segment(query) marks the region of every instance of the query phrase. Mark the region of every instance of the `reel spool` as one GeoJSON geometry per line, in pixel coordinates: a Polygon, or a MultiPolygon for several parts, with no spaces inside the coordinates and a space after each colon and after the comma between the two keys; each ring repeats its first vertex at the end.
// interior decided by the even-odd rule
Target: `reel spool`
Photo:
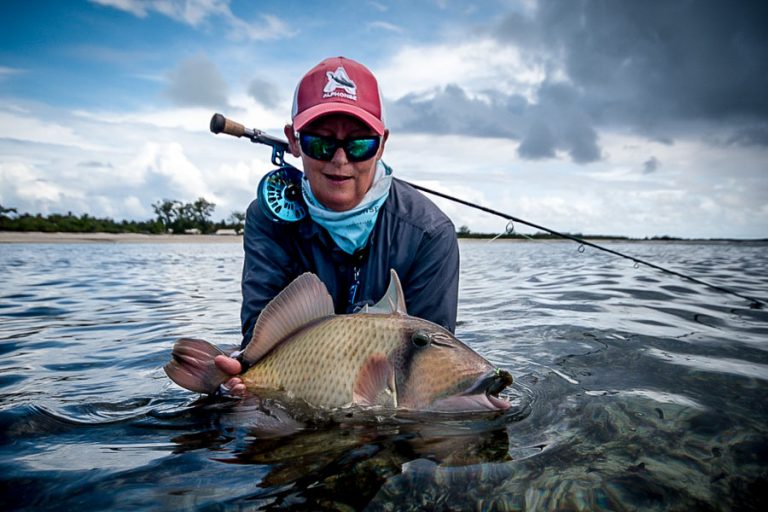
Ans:
{"type": "Polygon", "coordinates": [[[302,172],[294,167],[290,166],[285,166],[270,172],[263,177],[258,186],[257,193],[259,207],[267,216],[272,221],[280,223],[290,223],[302,220],[307,214],[307,208],[304,202],[301,188],[302,172]]]}

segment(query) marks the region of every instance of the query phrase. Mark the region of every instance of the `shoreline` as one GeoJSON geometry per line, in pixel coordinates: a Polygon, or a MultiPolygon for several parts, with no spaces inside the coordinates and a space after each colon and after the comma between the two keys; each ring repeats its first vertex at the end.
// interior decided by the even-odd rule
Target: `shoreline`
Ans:
{"type": "MultiPolygon", "coordinates": [[[[0,231],[0,244],[44,244],[125,243],[133,244],[172,243],[191,243],[195,244],[228,243],[235,243],[242,244],[243,235],[189,234],[151,234],[129,233],[110,233],[32,232],[0,231]]],[[[598,238],[593,239],[586,236],[584,240],[600,244],[605,243],[701,243],[711,244],[754,243],[762,244],[768,242],[766,239],[660,239],[598,238]]],[[[496,243],[501,242],[557,242],[568,241],[563,238],[545,238],[529,240],[524,238],[518,238],[508,239],[500,238],[492,241],[496,243]]],[[[460,237],[460,242],[467,243],[488,243],[493,237],[486,238],[460,237]]]]}
{"type": "Polygon", "coordinates": [[[237,243],[242,244],[242,235],[223,235],[175,234],[108,233],[33,232],[0,231],[0,244],[63,244],[86,243],[131,243],[135,244],[148,243],[237,243]]]}

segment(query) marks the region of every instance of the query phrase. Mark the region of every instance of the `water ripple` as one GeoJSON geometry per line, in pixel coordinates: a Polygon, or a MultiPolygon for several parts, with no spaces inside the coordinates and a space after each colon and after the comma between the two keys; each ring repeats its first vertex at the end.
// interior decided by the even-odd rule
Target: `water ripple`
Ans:
{"type": "MultiPolygon", "coordinates": [[[[589,249],[581,254],[572,242],[462,242],[458,336],[493,363],[512,372],[515,382],[506,394],[514,406],[510,414],[491,421],[442,423],[411,418],[372,424],[341,418],[334,422],[286,423],[280,413],[260,403],[203,400],[170,384],[162,370],[174,340],[182,336],[204,337],[221,345],[238,345],[242,249],[236,244],[193,245],[7,245],[0,256],[0,499],[10,509],[161,509],[224,508],[417,510],[436,505],[469,509],[604,510],[646,509],[758,509],[768,435],[764,400],[768,387],[768,311],[751,308],[741,299],[589,249]],[[23,498],[6,490],[24,488],[23,498]]],[[[768,289],[767,244],[612,243],[610,247],[749,295],[765,296],[768,289]]]]}

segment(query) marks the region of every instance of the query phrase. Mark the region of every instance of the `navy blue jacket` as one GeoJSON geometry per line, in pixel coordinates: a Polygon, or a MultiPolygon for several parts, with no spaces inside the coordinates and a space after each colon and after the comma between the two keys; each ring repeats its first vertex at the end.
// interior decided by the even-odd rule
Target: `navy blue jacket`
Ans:
{"type": "Polygon", "coordinates": [[[350,313],[363,304],[374,304],[385,294],[389,281],[389,268],[395,269],[403,286],[407,310],[410,315],[430,320],[454,332],[456,323],[459,270],[459,251],[455,229],[450,219],[422,194],[403,182],[394,178],[388,197],[381,209],[376,224],[366,247],[353,255],[348,255],[337,246],[326,230],[311,220],[309,215],[299,222],[280,224],[272,221],[262,212],[255,200],[249,206],[246,216],[244,243],[245,254],[242,281],[242,303],[241,314],[243,346],[249,341],[256,319],[267,303],[300,274],[308,271],[316,274],[326,286],[334,301],[336,313],[350,313]],[[353,305],[349,300],[349,291],[356,267],[359,271],[359,285],[353,305]]]}

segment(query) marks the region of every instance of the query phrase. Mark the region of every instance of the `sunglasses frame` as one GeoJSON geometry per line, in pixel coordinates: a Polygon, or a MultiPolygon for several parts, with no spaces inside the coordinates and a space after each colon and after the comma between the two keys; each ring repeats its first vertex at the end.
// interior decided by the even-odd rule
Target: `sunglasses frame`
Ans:
{"type": "Polygon", "coordinates": [[[349,137],[343,140],[328,136],[324,136],[303,132],[298,132],[297,137],[302,151],[310,158],[321,161],[331,161],[337,150],[342,148],[348,160],[355,163],[369,160],[375,156],[381,146],[382,137],[378,135],[373,135],[354,137],[349,137]],[[305,143],[304,137],[311,137],[323,140],[332,144],[328,158],[318,158],[318,155],[306,150],[310,146],[308,142],[305,143]],[[373,140],[376,139],[375,149],[372,150],[372,154],[363,159],[350,154],[350,144],[363,140],[373,140]]]}

